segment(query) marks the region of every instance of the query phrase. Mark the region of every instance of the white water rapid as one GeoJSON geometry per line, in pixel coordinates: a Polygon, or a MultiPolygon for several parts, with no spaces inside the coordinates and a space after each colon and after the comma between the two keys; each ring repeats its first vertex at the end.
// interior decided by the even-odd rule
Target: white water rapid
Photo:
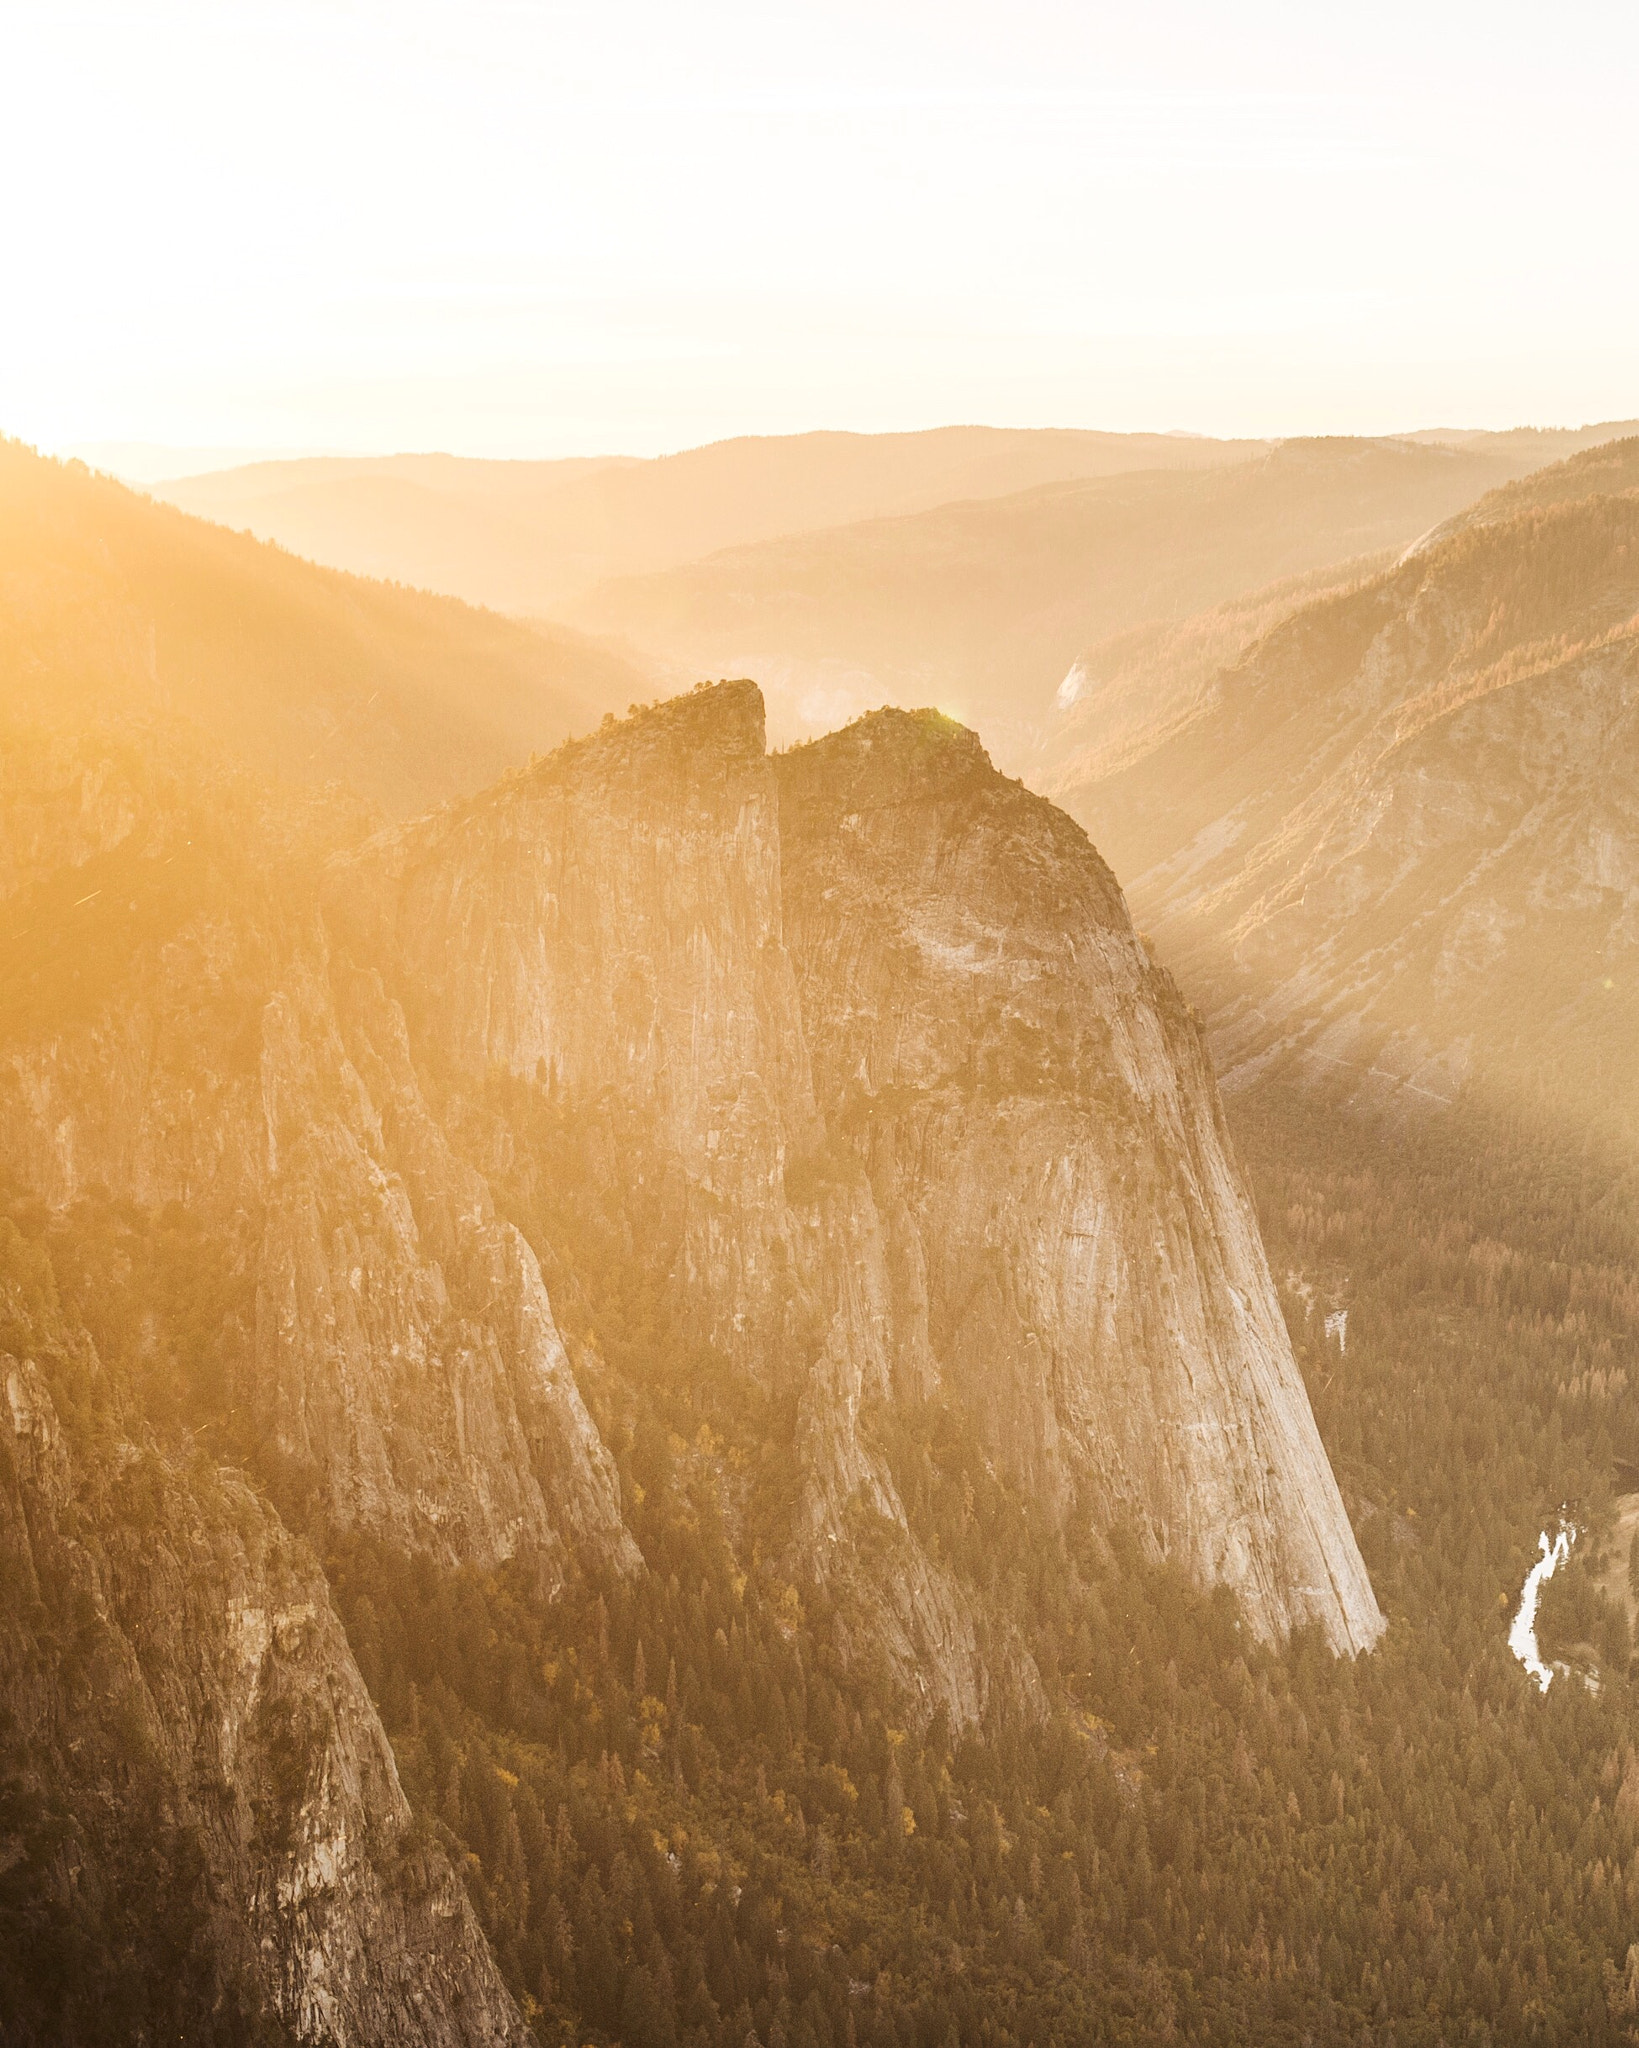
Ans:
{"type": "Polygon", "coordinates": [[[1541,1556],[1526,1577],[1519,1605],[1508,1634],[1508,1647],[1544,1694],[1548,1691],[1555,1670],[1543,1662],[1540,1656],[1536,1634],[1536,1618],[1541,1588],[1568,1557],[1576,1534],[1574,1529],[1562,1525],[1552,1542],[1545,1531],[1540,1536],[1541,1556]]]}

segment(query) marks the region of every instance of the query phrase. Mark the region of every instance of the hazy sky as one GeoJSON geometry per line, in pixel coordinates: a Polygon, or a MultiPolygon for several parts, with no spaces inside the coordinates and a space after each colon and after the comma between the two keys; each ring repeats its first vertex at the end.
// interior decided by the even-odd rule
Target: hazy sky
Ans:
{"type": "Polygon", "coordinates": [[[793,8],[772,0],[278,4],[0,0],[0,179],[7,197],[0,289],[0,429],[55,448],[125,440],[204,450],[445,448],[499,454],[661,450],[741,431],[912,426],[954,420],[1245,431],[1578,421],[1639,413],[1639,7],[1509,0],[1234,5],[875,0],[793,8]]]}

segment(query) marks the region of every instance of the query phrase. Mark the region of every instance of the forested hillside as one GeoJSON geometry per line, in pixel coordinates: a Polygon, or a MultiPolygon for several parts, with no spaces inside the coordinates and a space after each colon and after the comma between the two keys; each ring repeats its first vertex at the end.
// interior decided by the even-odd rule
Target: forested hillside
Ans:
{"type": "Polygon", "coordinates": [[[140,729],[168,719],[294,785],[339,784],[396,812],[412,811],[486,781],[510,765],[648,694],[646,673],[567,629],[536,632],[455,601],[313,567],[278,549],[146,500],[108,478],[42,458],[18,442],[0,441],[0,716],[123,720],[140,729]]]}
{"type": "MultiPolygon", "coordinates": [[[[886,1687],[836,1664],[828,1615],[758,1544],[786,1484],[778,1420],[672,1356],[643,1289],[598,1252],[583,1314],[604,1358],[592,1390],[648,1568],[637,1580],[593,1578],[550,1607],[515,1573],[450,1572],[308,1526],[423,1829],[458,1865],[505,1976],[542,2041],[845,2043],[1364,2039],[1623,2041],[1636,2003],[1628,1951],[1639,1906],[1639,1788],[1625,1619],[1572,1580],[1544,1620],[1561,1643],[1589,1637],[1602,1690],[1560,1682],[1541,1698],[1504,1648],[1507,1613],[1540,1526],[1564,1502],[1591,1518],[1608,1492],[1612,1450],[1634,1443],[1633,1395],[1612,1367],[1633,1341],[1634,1199],[1610,1161],[1543,1149],[1526,1127],[1444,1128],[1397,1150],[1318,1137],[1311,1104],[1267,1095],[1242,1115],[1241,1132],[1314,1396],[1392,1625],[1370,1658],[1337,1664],[1313,1643],[1260,1650],[1225,1599],[1204,1601],[1125,1542],[1066,1541],[990,1478],[956,1415],[937,1405],[902,1418],[895,1471],[920,1536],[1007,1596],[1045,1677],[1047,1718],[969,1732],[905,1726],[886,1687]],[[1322,1340],[1318,1311],[1348,1301],[1347,1353],[1322,1340]],[[743,1509],[725,1524],[718,1461],[744,1474],[743,1509]]],[[[13,1195],[5,1231],[11,1348],[30,1345],[73,1414],[70,1362],[15,1305],[48,1299],[98,1337],[103,1402],[158,1442],[233,1441],[219,1365],[243,1284],[202,1253],[189,1223],[88,1201],[57,1217],[13,1195]]],[[[113,2028],[185,1992],[145,1932],[110,1952],[103,1919],[43,1918],[35,1882],[76,1818],[11,1794],[7,1831],[25,1852],[4,1879],[9,1955],[71,1971],[113,2028]]],[[[61,1620],[46,1638],[64,1659],[90,1622],[61,1620]]]]}
{"type": "Polygon", "coordinates": [[[1639,848],[1634,701],[1639,599],[1639,441],[1598,448],[1489,496],[1377,574],[1294,607],[1195,693],[1171,725],[1139,737],[1120,758],[1085,753],[1054,785],[1125,874],[1137,914],[1210,1016],[1219,1063],[1235,1086],[1287,1051],[1299,1049],[1310,1074],[1348,1072],[1357,1094],[1448,1103],[1465,1086],[1504,1102],[1551,1085],[1573,1126],[1633,1115],[1631,1020],[1639,848]]]}

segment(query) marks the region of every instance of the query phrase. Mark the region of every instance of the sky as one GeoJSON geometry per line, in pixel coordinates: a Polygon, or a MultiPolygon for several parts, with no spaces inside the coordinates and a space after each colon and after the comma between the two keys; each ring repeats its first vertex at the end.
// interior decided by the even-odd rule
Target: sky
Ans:
{"type": "Polygon", "coordinates": [[[155,476],[252,454],[433,449],[502,456],[662,451],[738,433],[904,428],[958,421],[1253,434],[1580,422],[1639,414],[1638,8],[1577,0],[1342,4],[832,1],[600,0],[600,4],[195,0],[0,0],[0,180],[8,197],[0,266],[0,431],[155,476]]]}

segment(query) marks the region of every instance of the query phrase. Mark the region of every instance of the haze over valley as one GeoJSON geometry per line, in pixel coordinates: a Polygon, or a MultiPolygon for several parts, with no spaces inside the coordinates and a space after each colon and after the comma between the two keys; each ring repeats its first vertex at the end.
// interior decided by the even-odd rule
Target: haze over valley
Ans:
{"type": "Polygon", "coordinates": [[[852,7],[194,6],[22,5],[5,22],[9,318],[0,324],[0,2042],[45,2048],[1627,2048],[1639,2033],[1639,295],[1627,247],[1639,29],[1610,8],[1305,10],[852,7]]]}

